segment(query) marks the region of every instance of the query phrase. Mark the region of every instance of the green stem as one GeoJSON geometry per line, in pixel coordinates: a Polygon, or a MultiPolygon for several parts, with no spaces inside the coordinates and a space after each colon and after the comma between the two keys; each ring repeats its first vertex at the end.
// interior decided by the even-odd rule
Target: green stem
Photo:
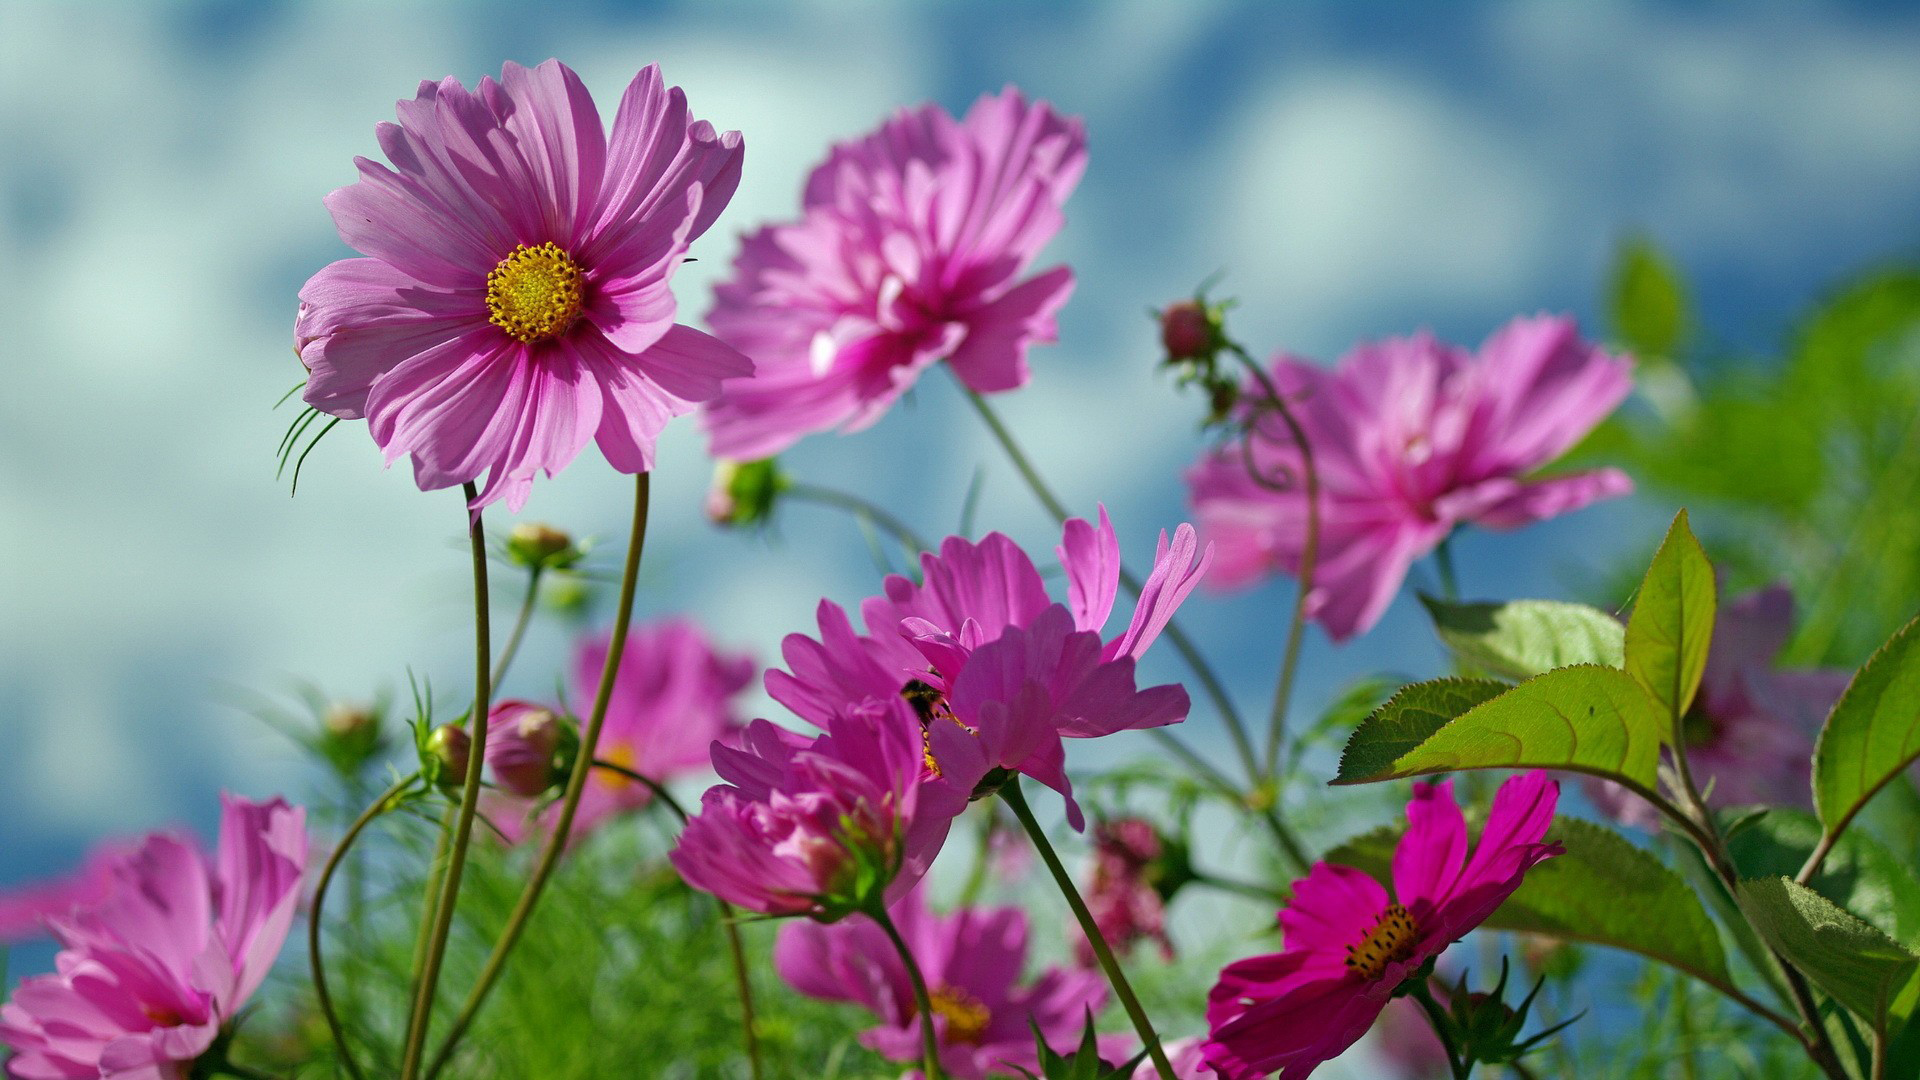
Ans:
{"type": "Polygon", "coordinates": [[[596,697],[552,828],[545,841],[535,867],[477,981],[451,1026],[426,1075],[431,1078],[444,1066],[485,1001],[528,922],[567,845],[589,774],[625,649],[644,548],[650,504],[650,473],[637,473],[632,526],[616,615],[596,697]]]}
{"type": "Polygon", "coordinates": [[[491,676],[491,685],[497,687],[501,685],[518,651],[530,622],[537,601],[539,585],[544,567],[535,564],[528,572],[527,587],[515,621],[501,655],[494,667],[491,676]]]}
{"type": "Polygon", "coordinates": [[[414,1080],[419,1076],[439,978],[457,904],[460,885],[477,810],[483,770],[491,694],[490,606],[488,589],[485,538],[480,512],[468,509],[479,494],[471,480],[463,485],[463,512],[467,512],[473,567],[475,611],[475,693],[471,713],[470,754],[451,846],[403,1054],[400,1080],[414,1080]]]}
{"type": "Polygon", "coordinates": [[[217,1068],[218,1072],[245,1080],[282,1080],[276,1074],[231,1062],[224,1062],[217,1068]]]}
{"type": "Polygon", "coordinates": [[[1025,800],[1017,773],[1001,787],[999,793],[1018,819],[1045,863],[1089,942],[1109,982],[1132,1022],[1162,1080],[1176,1080],[1175,1074],[1150,1020],[1071,878],[1025,800]]]}
{"type": "Polygon", "coordinates": [[[885,530],[914,555],[933,550],[918,533],[896,516],[879,506],[857,495],[827,487],[799,481],[788,481],[782,491],[783,495],[803,501],[844,510],[885,530]]]}
{"type": "Polygon", "coordinates": [[[968,877],[960,896],[960,907],[973,907],[986,884],[990,873],[992,857],[992,842],[999,820],[991,802],[984,801],[978,804],[986,815],[978,834],[975,858],[968,877]]]}
{"type": "Polygon", "coordinates": [[[1408,993],[1422,1008],[1436,1037],[1441,1043],[1448,1060],[1449,1069],[1454,1080],[1465,1080],[1469,1077],[1473,1062],[1464,1056],[1456,1046],[1452,1037],[1450,1024],[1444,1011],[1433,997],[1425,978],[1414,979],[1408,993]]]}
{"type": "MultiPolygon", "coordinates": [[[[437,910],[451,838],[457,818],[458,806],[450,802],[442,816],[432,859],[429,865],[419,931],[410,968],[409,1003],[416,1001],[423,973],[431,930],[433,913],[437,910]]],[[[408,1027],[412,1025],[412,1013],[410,1004],[408,1027]]]]}
{"type": "Polygon", "coordinates": [[[887,912],[883,900],[874,904],[868,913],[887,935],[898,953],[907,972],[913,992],[922,1034],[923,1052],[923,1070],[928,1080],[942,1080],[944,1075],[941,1069],[934,1012],[930,995],[918,962],[887,912]]]}
{"type": "Polygon", "coordinates": [[[308,919],[308,945],[311,974],[317,1003],[340,1054],[341,1062],[354,1080],[364,1080],[364,1074],[354,1057],[346,1039],[344,1029],[335,1009],[326,978],[321,942],[325,899],[333,878],[354,842],[374,820],[389,809],[394,801],[416,781],[417,777],[409,777],[396,783],[362,811],[343,835],[326,861],[316,883],[308,919]]]}
{"type": "Polygon", "coordinates": [[[1459,584],[1451,548],[1452,533],[1450,533],[1435,547],[1434,556],[1444,598],[1450,601],[1457,601],[1460,595],[1459,584]]]}

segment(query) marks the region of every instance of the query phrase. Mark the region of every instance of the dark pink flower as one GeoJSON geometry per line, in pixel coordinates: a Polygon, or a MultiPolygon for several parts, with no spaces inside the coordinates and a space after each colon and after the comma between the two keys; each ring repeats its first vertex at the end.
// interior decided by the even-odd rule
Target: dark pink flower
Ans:
{"type": "Polygon", "coordinates": [[[837,427],[849,432],[873,424],[925,369],[944,358],[965,385],[982,393],[1010,390],[1026,383],[1028,345],[1055,340],[1055,314],[1073,288],[1073,273],[1063,265],[1022,281],[1020,276],[1064,221],[1062,206],[1085,168],[1084,126],[1010,89],[982,99],[958,122],[934,104],[899,112],[871,136],[836,146],[806,182],[800,220],[761,229],[745,238],[731,281],[719,287],[709,322],[721,337],[756,361],[754,377],[724,385],[704,414],[715,457],[749,460],[778,454],[804,435],[837,427]]]}
{"type": "Polygon", "coordinates": [[[886,580],[884,594],[862,601],[866,634],[858,634],[840,606],[823,600],[818,610],[819,640],[794,633],[782,643],[789,671],[768,671],[765,685],[774,698],[816,725],[850,704],[905,696],[914,703],[923,727],[955,721],[973,735],[987,765],[1025,773],[1067,796],[1069,819],[1077,829],[1084,823],[1064,771],[1063,737],[1084,738],[1179,722],[1188,710],[1186,691],[1175,685],[1136,689],[1133,668],[1204,573],[1211,554],[1200,552],[1192,527],[1181,525],[1170,542],[1162,533],[1154,566],[1126,630],[1108,641],[1100,637],[1117,594],[1120,560],[1117,540],[1103,508],[1098,527],[1078,518],[1066,523],[1058,552],[1068,580],[1068,603],[1054,603],[1030,557],[1004,534],[992,533],[977,543],[952,536],[922,558],[922,583],[895,574],[886,580]]]}
{"type": "Polygon", "coordinates": [[[76,908],[93,906],[104,900],[112,886],[117,870],[135,850],[122,840],[108,840],[91,851],[82,865],[69,875],[27,884],[0,892],[0,943],[13,944],[35,939],[49,932],[49,920],[69,915],[76,908]]]}
{"type": "Polygon", "coordinates": [[[770,915],[806,915],[830,921],[909,888],[925,873],[980,774],[950,776],[947,783],[923,783],[926,757],[967,738],[956,726],[944,724],[923,740],[906,702],[896,698],[852,709],[828,721],[827,734],[810,738],[758,719],[746,729],[741,750],[712,743],[713,766],[726,783],[710,788],[669,858],[688,883],[746,909],[770,915]]]}
{"type": "MultiPolygon", "coordinates": [[[[1123,818],[1101,822],[1094,828],[1094,862],[1084,898],[1095,922],[1109,946],[1122,955],[1138,941],[1154,941],[1164,959],[1171,961],[1175,951],[1165,928],[1165,903],[1153,880],[1153,868],[1165,853],[1162,839],[1151,823],[1141,818],[1123,818]]],[[[1076,927],[1069,931],[1074,941],[1077,962],[1091,968],[1096,960],[1091,947],[1076,927]]]]}
{"type": "Polygon", "coordinates": [[[1403,997],[1392,1000],[1383,1011],[1375,1028],[1379,1056],[1390,1065],[1397,1080],[1443,1080],[1452,1074],[1445,1049],[1424,1011],[1414,999],[1403,997]]]}
{"type": "Polygon", "coordinates": [[[305,284],[296,332],[309,406],[341,418],[364,418],[389,463],[408,454],[423,491],[488,477],[474,508],[503,497],[514,510],[524,503],[537,471],[555,475],[593,439],[614,468],[631,474],[652,468],[654,441],[667,420],[716,395],[723,379],[749,374],[751,363],[717,339],[675,322],[676,303],[668,283],[693,241],[713,223],[738,184],[743,153],[740,136],[690,119],[682,91],[664,87],[657,67],[642,69],[626,90],[609,137],[581,80],[556,60],[530,70],[511,63],[470,91],[455,79],[422,83],[415,99],[398,103],[398,124],[378,124],[377,137],[393,168],[357,158],[361,179],[326,199],[344,242],[369,256],[332,263],[305,284]]]}
{"type": "Polygon", "coordinates": [[[559,773],[557,755],[563,740],[563,721],[552,709],[521,700],[507,700],[496,703],[488,712],[488,735],[485,751],[486,761],[500,787],[521,798],[536,798],[550,789],[559,773]]]}
{"type": "Polygon", "coordinates": [[[1451,944],[1479,925],[1520,885],[1528,869],[1562,850],[1542,840],[1552,820],[1559,787],[1539,770],[1508,779],[1497,792],[1479,841],[1469,856],[1467,828],[1448,781],[1416,784],[1407,811],[1409,826],[1393,859],[1393,895],[1363,871],[1322,862],[1294,886],[1293,902],[1279,914],[1285,951],[1229,964],[1210,995],[1206,1060],[1228,1080],[1255,1080],[1279,1071],[1284,1080],[1301,1080],[1363,1036],[1400,985],[1451,944]]]}
{"type": "MultiPolygon", "coordinates": [[[[1787,586],[1776,585],[1732,599],[1720,608],[1699,689],[1685,722],[1686,752],[1690,770],[1714,807],[1765,804],[1811,808],[1811,761],[1818,732],[1849,681],[1849,672],[1830,669],[1779,671],[1773,661],[1790,637],[1794,619],[1794,600],[1787,586]]],[[[1654,829],[1660,816],[1646,801],[1604,780],[1583,779],[1584,789],[1598,808],[1624,823],[1654,829]]]]}
{"type": "Polygon", "coordinates": [[[121,1080],[183,1080],[266,977],[295,918],[307,856],[304,811],[277,799],[261,803],[225,797],[218,850],[211,861],[189,839],[154,833],[112,869],[112,889],[96,903],[50,921],[61,947],[56,973],[24,979],[0,1013],[0,1039],[14,1050],[7,1073],[22,1080],[117,1078],[121,1080]]]}
{"type": "MultiPolygon", "coordinates": [[[[1626,475],[1610,468],[1535,479],[1530,474],[1557,458],[1613,411],[1631,390],[1630,364],[1581,339],[1572,319],[1543,316],[1513,320],[1484,342],[1476,356],[1424,334],[1358,345],[1330,371],[1287,355],[1275,359],[1272,375],[1312,447],[1321,485],[1321,546],[1308,609],[1336,642],[1370,629],[1391,602],[1412,564],[1463,524],[1509,530],[1632,490],[1626,475]]],[[[1234,443],[1211,453],[1187,474],[1193,506],[1218,553],[1211,580],[1222,587],[1250,584],[1275,571],[1297,575],[1307,530],[1300,457],[1281,419],[1264,412],[1252,437],[1259,480],[1250,475],[1243,447],[1234,443]]],[[[1249,388],[1246,400],[1262,400],[1263,389],[1249,388]]]]}
{"type": "MultiPolygon", "coordinates": [[[[929,912],[919,888],[893,904],[890,914],[928,984],[942,1069],[955,1080],[1013,1075],[1013,1066],[1039,1069],[1031,1022],[1057,1051],[1068,1053],[1079,1043],[1088,1010],[1098,1014],[1108,993],[1098,973],[1055,968],[1022,985],[1029,933],[1025,913],[1017,908],[963,908],[943,916],[929,912]]],[[[861,1042],[893,1062],[918,1062],[922,1053],[921,1022],[906,968],[879,924],[860,917],[829,926],[796,922],[781,929],[774,955],[775,968],[798,992],[818,999],[854,1003],[874,1014],[881,1024],[861,1034],[861,1042]]],[[[1112,1040],[1112,1057],[1123,1059],[1125,1039],[1112,1040]]]]}

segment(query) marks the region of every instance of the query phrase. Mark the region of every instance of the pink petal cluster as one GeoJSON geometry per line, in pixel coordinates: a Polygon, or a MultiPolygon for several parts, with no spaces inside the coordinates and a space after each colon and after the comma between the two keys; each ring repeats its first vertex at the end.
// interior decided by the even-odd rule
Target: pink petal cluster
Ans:
{"type": "Polygon", "coordinates": [[[416,482],[425,491],[487,478],[474,509],[502,498],[518,510],[538,473],[556,474],[592,440],[616,469],[633,474],[652,468],[654,442],[667,420],[718,394],[723,379],[750,374],[751,362],[713,337],[677,323],[669,278],[727,203],[739,181],[744,148],[738,135],[690,118],[682,91],[664,88],[658,67],[648,66],[627,87],[609,137],[585,87],[571,69],[551,60],[531,70],[511,63],[470,91],[455,79],[422,83],[415,99],[397,103],[398,121],[375,130],[392,168],[357,158],[361,179],[326,199],[343,241],[368,257],[335,261],[302,288],[295,343],[309,376],[303,399],[322,413],[364,419],[388,462],[411,455],[416,482]]]}
{"type": "MultiPolygon", "coordinates": [[[[734,741],[743,725],[738,701],[758,670],[750,655],[717,647],[694,620],[668,617],[634,626],[627,637],[595,757],[624,766],[662,784],[708,768],[712,743],[734,741]]],[[[596,770],[583,792],[573,828],[578,837],[611,817],[646,806],[653,796],[649,787],[608,770],[596,770]]],[[[574,717],[590,715],[610,646],[609,632],[583,640],[574,651],[570,700],[574,717]]],[[[527,802],[504,802],[490,818],[510,839],[518,841],[528,833],[527,802]]],[[[541,822],[550,822],[559,808],[544,808],[541,822]]]]}
{"type": "Polygon", "coordinates": [[[1349,867],[1320,863],[1294,886],[1293,902],[1278,915],[1284,935],[1283,952],[1238,961],[1224,969],[1209,999],[1205,1060],[1227,1080],[1257,1080],[1278,1071],[1285,1080],[1300,1080],[1353,1045],[1374,1023],[1398,986],[1444,949],[1480,924],[1519,887],[1527,870],[1562,850],[1543,840],[1553,818],[1559,787],[1538,770],[1508,779],[1496,793],[1487,822],[1470,855],[1467,826],[1447,782],[1416,784],[1407,811],[1409,828],[1397,847],[1392,867],[1393,895],[1369,875],[1349,867]]]}
{"type": "Polygon", "coordinates": [[[13,1049],[7,1073],[22,1080],[184,1080],[267,976],[296,915],[308,850],[303,811],[277,799],[261,803],[225,797],[217,854],[210,860],[187,838],[155,833],[113,865],[107,895],[49,922],[61,947],[54,973],[25,979],[0,1011],[0,1040],[13,1049]]]}
{"type": "MultiPolygon", "coordinates": [[[[1415,560],[1430,552],[1460,524],[1509,530],[1632,490],[1625,474],[1608,468],[1532,480],[1530,473],[1556,459],[1612,412],[1631,390],[1630,364],[1581,339],[1569,317],[1517,318],[1493,334],[1475,355],[1425,334],[1358,345],[1330,371],[1284,354],[1275,360],[1271,378],[1297,418],[1314,456],[1321,487],[1321,543],[1308,609],[1336,642],[1364,632],[1382,616],[1415,560]]],[[[1266,411],[1249,437],[1257,479],[1248,468],[1246,449],[1236,442],[1211,453],[1186,474],[1193,506],[1218,555],[1211,581],[1222,586],[1248,585],[1275,571],[1297,576],[1307,535],[1300,455],[1280,417],[1266,411]]],[[[1248,400],[1262,400],[1263,388],[1249,388],[1248,400]]]]}
{"type": "MultiPolygon", "coordinates": [[[[1848,684],[1850,673],[1831,669],[1776,671],[1773,661],[1792,635],[1794,600],[1787,586],[1775,585],[1729,600],[1717,613],[1711,646],[1694,704],[1685,720],[1688,767],[1714,807],[1766,804],[1811,808],[1811,760],[1819,731],[1848,684]]],[[[1660,816],[1644,800],[1604,780],[1585,779],[1582,786],[1597,807],[1622,823],[1655,829],[1660,816]]]]}
{"type": "Polygon", "coordinates": [[[1065,795],[1074,828],[1085,823],[1064,770],[1064,738],[1086,738],[1182,721],[1189,705],[1185,691],[1174,684],[1136,689],[1134,667],[1205,572],[1211,555],[1201,552],[1192,527],[1181,525],[1170,542],[1161,534],[1154,566],[1125,632],[1103,642],[1101,635],[1118,593],[1120,554],[1112,525],[1102,508],[1098,527],[1078,518],[1066,522],[1058,554],[1067,573],[1068,603],[1053,602],[1031,558],[1005,535],[993,532],[977,543],[949,536],[936,554],[923,554],[921,583],[895,574],[886,580],[883,593],[860,604],[866,633],[857,633],[843,608],[823,599],[818,609],[819,639],[790,634],[782,645],[789,671],[768,671],[767,691],[805,720],[818,724],[853,703],[910,696],[923,724],[939,729],[952,720],[978,738],[964,751],[984,755],[985,765],[1025,773],[1065,795]]]}
{"type": "Polygon", "coordinates": [[[66,915],[75,909],[94,906],[104,900],[112,888],[117,870],[134,851],[125,841],[111,840],[96,847],[73,873],[58,878],[31,883],[0,892],[0,944],[15,944],[35,939],[49,932],[49,921],[66,915]]]}
{"type": "Polygon", "coordinates": [[[905,701],[896,699],[852,709],[829,720],[826,734],[810,738],[758,719],[745,730],[742,749],[712,744],[713,766],[725,783],[708,789],[698,814],[688,822],[669,858],[688,883],[735,905],[768,915],[805,915],[830,920],[908,889],[924,874],[979,776],[950,775],[948,783],[923,783],[925,758],[966,737],[951,724],[933,732],[924,744],[905,701]]]}
{"type": "Polygon", "coordinates": [[[552,785],[557,773],[556,755],[561,743],[561,720],[553,709],[521,700],[505,700],[495,704],[488,712],[485,758],[497,784],[504,790],[522,798],[535,798],[546,792],[552,785]]]}
{"type": "MultiPolygon", "coordinates": [[[[1067,1054],[1078,1044],[1089,1009],[1097,1014],[1107,1001],[1106,985],[1097,973],[1053,967],[1023,985],[1028,939],[1026,914],[1018,908],[962,908],[944,916],[931,913],[919,888],[894,903],[889,913],[928,984],[942,1071],[955,1080],[1011,1075],[1015,1066],[1038,1070],[1038,1055],[1030,1023],[1037,1026],[1052,1048],[1067,1054]]],[[[922,1027],[907,971],[883,930],[873,920],[861,918],[835,924],[795,923],[782,927],[773,956],[777,971],[798,992],[822,1000],[854,1003],[874,1014],[881,1023],[861,1034],[861,1043],[893,1061],[918,1062],[922,1054],[922,1027]]],[[[1126,1056],[1124,1040],[1102,1040],[1102,1050],[1118,1061],[1126,1056]]]]}
{"type": "MultiPolygon", "coordinates": [[[[1165,928],[1165,903],[1152,878],[1152,866],[1164,855],[1162,839],[1151,823],[1141,818],[1120,818],[1099,823],[1094,829],[1094,863],[1084,898],[1095,923],[1110,947],[1123,956],[1137,941],[1153,941],[1164,959],[1171,961],[1175,951],[1165,928]]],[[[1089,968],[1096,962],[1092,949],[1076,926],[1072,931],[1077,962],[1089,968]]]]}
{"type": "Polygon", "coordinates": [[[714,456],[745,460],[777,455],[805,435],[838,427],[850,432],[873,424],[926,368],[944,358],[964,385],[983,393],[1015,389],[1028,381],[1027,347],[1056,339],[1055,316],[1073,287],[1073,274],[1064,265],[1021,281],[1021,275],[1064,222],[1062,207],[1085,167],[1084,125],[1009,89],[983,98],[959,121],[934,104],[899,112],[870,136],[836,146],[806,181],[800,220],[761,229],[745,238],[730,281],[720,286],[708,321],[722,338],[756,361],[755,377],[728,383],[705,412],[714,456]]]}

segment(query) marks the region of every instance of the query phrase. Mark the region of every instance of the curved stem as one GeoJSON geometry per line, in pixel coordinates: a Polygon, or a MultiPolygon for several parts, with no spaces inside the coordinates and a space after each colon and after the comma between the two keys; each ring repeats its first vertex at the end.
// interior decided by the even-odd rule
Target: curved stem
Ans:
{"type": "Polygon", "coordinates": [[[497,687],[502,683],[516,656],[530,622],[537,601],[539,585],[544,567],[536,564],[529,570],[526,590],[515,621],[501,655],[492,670],[491,685],[497,687]]]}
{"type": "Polygon", "coordinates": [[[933,549],[910,526],[885,509],[859,496],[832,488],[800,481],[788,481],[782,491],[783,495],[803,501],[844,510],[881,528],[916,555],[933,549]]]}
{"type": "Polygon", "coordinates": [[[1438,1041],[1442,1044],[1453,1080],[1465,1080],[1470,1075],[1472,1063],[1459,1052],[1451,1036],[1451,1027],[1443,1009],[1433,997],[1426,979],[1415,979],[1407,995],[1414,999],[1422,1008],[1438,1041]]]}
{"type": "MultiPolygon", "coordinates": [[[[448,851],[458,812],[457,804],[449,802],[441,820],[434,852],[429,866],[419,931],[410,968],[409,1003],[416,1001],[423,972],[431,931],[433,913],[437,910],[448,851]]],[[[410,1008],[408,1024],[410,1029],[412,1021],[410,1008]]]]}
{"type": "Polygon", "coordinates": [[[478,494],[471,480],[463,485],[463,509],[468,515],[470,544],[472,552],[475,608],[475,693],[471,714],[470,751],[461,800],[427,950],[403,1054],[401,1080],[412,1080],[419,1075],[439,977],[458,899],[459,889],[477,810],[483,770],[491,692],[490,607],[487,576],[487,558],[481,512],[469,509],[478,494]]]}
{"type": "Polygon", "coordinates": [[[1025,800],[1017,773],[1001,787],[999,794],[1012,810],[1045,863],[1083,931],[1109,982],[1132,1022],[1162,1080],[1176,1080],[1176,1076],[1151,1023],[1075,885],[1025,800]]]}
{"type": "Polygon", "coordinates": [[[908,974],[914,995],[922,1033],[923,1051],[923,1071],[929,1080],[941,1080],[940,1057],[931,998],[919,964],[888,914],[883,901],[874,904],[868,913],[883,930],[897,951],[908,974]]]}
{"type": "MultiPolygon", "coordinates": [[[[533,871],[477,981],[451,1026],[427,1073],[430,1078],[444,1066],[500,976],[564,850],[581,801],[624,652],[644,549],[650,503],[650,473],[636,475],[633,519],[615,620],[598,690],[556,817],[533,871]]],[[[475,754],[478,761],[479,744],[476,738],[475,754]]]]}
{"type": "Polygon", "coordinates": [[[354,1080],[364,1080],[364,1074],[354,1057],[346,1039],[344,1029],[335,1010],[326,979],[321,942],[325,898],[333,878],[353,844],[372,821],[391,808],[392,802],[412,786],[417,777],[409,777],[396,783],[360,813],[343,835],[328,858],[316,882],[308,920],[308,943],[310,967],[317,1003],[340,1054],[341,1062],[354,1080]]]}

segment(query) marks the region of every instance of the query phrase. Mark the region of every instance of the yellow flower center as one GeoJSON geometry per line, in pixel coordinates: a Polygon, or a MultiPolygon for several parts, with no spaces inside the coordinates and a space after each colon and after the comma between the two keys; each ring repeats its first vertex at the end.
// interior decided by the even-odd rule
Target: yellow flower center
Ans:
{"type": "MultiPolygon", "coordinates": [[[[623,742],[606,747],[597,755],[599,759],[629,770],[637,771],[637,754],[631,744],[623,742]]],[[[617,793],[625,790],[636,782],[616,770],[601,768],[594,770],[596,781],[608,790],[617,793]]]]}
{"type": "Polygon", "coordinates": [[[1362,941],[1347,947],[1346,967],[1361,978],[1370,980],[1379,978],[1391,963],[1407,960],[1413,953],[1416,934],[1416,925],[1405,907],[1394,903],[1384,911],[1379,920],[1362,941]]]}
{"type": "Polygon", "coordinates": [[[991,1011],[968,991],[957,987],[940,986],[930,992],[929,997],[934,1013],[947,1021],[945,1036],[948,1041],[966,1044],[978,1044],[991,1020],[991,1011]]]}
{"type": "Polygon", "coordinates": [[[583,303],[584,274],[580,267],[560,248],[551,242],[532,247],[518,246],[488,274],[487,304],[490,314],[489,321],[522,342],[532,343],[563,332],[579,314],[583,303]]]}

